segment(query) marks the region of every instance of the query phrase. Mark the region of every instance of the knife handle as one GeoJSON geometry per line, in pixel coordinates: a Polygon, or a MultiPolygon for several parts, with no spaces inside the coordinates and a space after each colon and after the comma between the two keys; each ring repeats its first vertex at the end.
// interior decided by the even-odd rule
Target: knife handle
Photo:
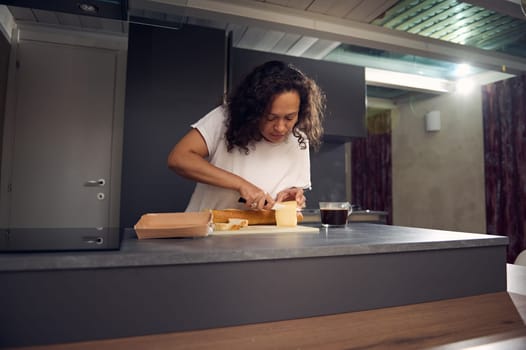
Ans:
{"type": "MultiPolygon", "coordinates": [[[[239,203],[246,203],[246,199],[242,197],[241,196],[238,200],[239,203]]],[[[264,205],[267,205],[268,201],[266,200],[265,199],[264,205]]]]}

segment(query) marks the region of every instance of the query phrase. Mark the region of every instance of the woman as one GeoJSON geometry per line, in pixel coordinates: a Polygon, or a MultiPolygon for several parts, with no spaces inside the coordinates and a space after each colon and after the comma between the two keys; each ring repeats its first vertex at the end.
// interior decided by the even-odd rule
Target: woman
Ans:
{"type": "Polygon", "coordinates": [[[323,111],[325,104],[324,95],[316,83],[293,66],[280,61],[270,61],[255,68],[226,99],[226,103],[216,108],[192,125],[192,129],[173,148],[168,158],[168,166],[180,175],[198,182],[186,211],[199,211],[205,209],[249,208],[256,209],[270,209],[277,202],[295,200],[300,208],[305,206],[304,189],[311,188],[309,146],[318,149],[321,144],[323,111]]]}

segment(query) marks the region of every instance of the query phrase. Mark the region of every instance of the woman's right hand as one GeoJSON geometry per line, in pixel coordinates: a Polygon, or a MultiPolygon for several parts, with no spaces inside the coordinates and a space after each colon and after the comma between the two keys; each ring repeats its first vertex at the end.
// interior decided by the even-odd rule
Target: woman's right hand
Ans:
{"type": "Polygon", "coordinates": [[[270,194],[251,184],[247,183],[246,185],[242,186],[239,190],[241,197],[245,199],[245,207],[252,209],[271,209],[275,202],[275,201],[270,195],[270,194]]]}

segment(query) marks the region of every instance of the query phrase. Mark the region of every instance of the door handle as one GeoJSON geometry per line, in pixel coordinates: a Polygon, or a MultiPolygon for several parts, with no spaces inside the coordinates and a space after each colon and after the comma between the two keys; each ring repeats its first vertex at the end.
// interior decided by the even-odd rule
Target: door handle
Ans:
{"type": "Polygon", "coordinates": [[[103,178],[96,180],[90,180],[86,181],[84,185],[89,187],[100,186],[104,186],[105,184],[105,179],[101,179],[103,178]]]}

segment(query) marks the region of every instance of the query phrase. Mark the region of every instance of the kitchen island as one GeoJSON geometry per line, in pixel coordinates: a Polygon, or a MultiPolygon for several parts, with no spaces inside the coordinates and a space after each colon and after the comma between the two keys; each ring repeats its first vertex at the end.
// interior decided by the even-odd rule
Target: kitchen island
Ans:
{"type": "Polygon", "coordinates": [[[507,237],[373,224],[351,223],[345,228],[321,229],[317,232],[222,236],[188,239],[137,240],[132,229],[124,230],[120,250],[98,252],[0,253],[0,322],[3,326],[0,346],[36,345],[135,336],[267,322],[375,309],[506,291],[506,253],[507,237]]]}

